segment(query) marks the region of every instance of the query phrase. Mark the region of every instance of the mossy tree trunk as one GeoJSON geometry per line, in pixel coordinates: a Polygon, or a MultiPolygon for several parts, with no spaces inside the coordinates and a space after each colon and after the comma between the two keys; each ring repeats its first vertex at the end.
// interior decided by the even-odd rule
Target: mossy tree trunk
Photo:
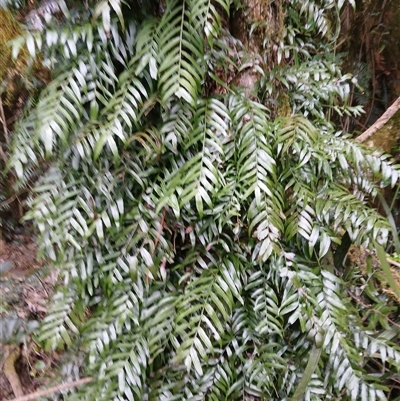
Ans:
{"type": "Polygon", "coordinates": [[[242,87],[249,96],[255,96],[256,83],[259,81],[263,71],[267,71],[280,62],[277,56],[278,43],[282,40],[282,35],[284,28],[284,13],[282,4],[283,0],[272,1],[262,0],[248,0],[242,4],[241,8],[233,13],[230,19],[230,30],[233,36],[240,40],[243,44],[248,54],[248,67],[241,72],[236,78],[234,83],[239,87],[242,87]]]}

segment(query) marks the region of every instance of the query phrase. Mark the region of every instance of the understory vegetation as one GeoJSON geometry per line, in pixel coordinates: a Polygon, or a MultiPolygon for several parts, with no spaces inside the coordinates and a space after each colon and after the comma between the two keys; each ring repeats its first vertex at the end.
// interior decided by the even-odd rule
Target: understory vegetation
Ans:
{"type": "MultiPolygon", "coordinates": [[[[61,276],[48,313],[34,339],[48,350],[65,349],[60,376],[64,380],[92,377],[92,382],[65,392],[64,399],[105,401],[114,400],[394,400],[400,393],[394,384],[400,371],[399,302],[376,284],[385,280],[396,294],[396,286],[372,260],[398,234],[373,205],[382,188],[398,186],[400,170],[389,158],[356,142],[338,124],[344,116],[359,116],[364,110],[348,101],[356,78],[342,72],[343,54],[337,53],[342,8],[355,6],[354,1],[323,0],[260,2],[273,14],[276,24],[274,35],[259,20],[247,27],[247,34],[260,42],[257,53],[233,33],[234,15],[251,5],[229,0],[93,1],[81,2],[63,1],[35,16],[43,23],[29,28],[12,43],[14,56],[20,51],[52,70],[52,81],[26,105],[25,112],[12,129],[7,172],[15,172],[17,190],[34,184],[25,220],[32,220],[38,233],[39,256],[61,276]],[[344,263],[349,244],[370,250],[366,266],[344,263]],[[240,77],[257,75],[257,84],[249,90],[240,77]]],[[[16,1],[2,2],[13,11],[16,1]]]]}

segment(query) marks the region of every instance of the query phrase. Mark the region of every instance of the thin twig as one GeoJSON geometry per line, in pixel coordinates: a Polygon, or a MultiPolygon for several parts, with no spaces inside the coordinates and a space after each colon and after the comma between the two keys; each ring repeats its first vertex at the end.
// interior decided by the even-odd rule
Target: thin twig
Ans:
{"type": "Polygon", "coordinates": [[[2,123],[3,127],[5,141],[8,146],[9,143],[8,132],[5,115],[3,107],[1,95],[0,97],[0,119],[2,123]]]}
{"type": "Polygon", "coordinates": [[[154,248],[152,253],[152,257],[154,255],[155,251],[162,233],[164,225],[165,217],[166,213],[166,209],[165,208],[161,219],[160,225],[158,230],[156,239],[154,244],[154,248]]]}
{"type": "Polygon", "coordinates": [[[8,162],[7,156],[6,155],[3,150],[1,144],[0,147],[0,156],[3,160],[6,165],[8,162]]]}
{"type": "Polygon", "coordinates": [[[400,268],[400,263],[393,260],[389,258],[386,259],[388,263],[399,268],[400,268]]]}
{"type": "MultiPolygon", "coordinates": [[[[163,230],[166,212],[166,207],[163,212],[159,228],[157,232],[157,236],[155,241],[154,244],[154,248],[152,252],[151,256],[153,256],[155,252],[160,238],[163,230]]],[[[150,271],[151,270],[147,269],[146,276],[146,285],[150,284],[149,283],[149,276],[150,271]]]]}
{"type": "Polygon", "coordinates": [[[352,298],[362,306],[369,311],[371,311],[383,317],[391,324],[396,327],[400,328],[400,324],[399,324],[391,319],[383,313],[380,311],[372,307],[370,306],[372,305],[365,304],[359,297],[355,295],[350,291],[348,291],[348,293],[350,296],[352,298]]]}
{"type": "Polygon", "coordinates": [[[88,377],[76,381],[58,385],[48,389],[40,390],[22,397],[15,398],[10,401],[30,401],[35,399],[35,398],[47,396],[56,392],[79,386],[90,382],[94,380],[92,379],[94,378],[88,377]]]}
{"type": "MultiPolygon", "coordinates": [[[[400,263],[389,258],[386,258],[386,260],[389,264],[393,264],[392,265],[397,267],[400,268],[400,263]]],[[[372,256],[373,256],[373,253],[367,249],[365,249],[366,253],[372,256]]]]}
{"type": "Polygon", "coordinates": [[[362,134],[355,139],[356,141],[361,143],[366,141],[368,139],[376,132],[384,126],[393,116],[399,109],[400,111],[400,97],[397,98],[397,99],[386,111],[375,123],[362,134]]]}
{"type": "Polygon", "coordinates": [[[16,193],[9,198],[1,202],[0,203],[0,208],[4,207],[6,205],[11,203],[16,199],[22,194],[27,191],[25,190],[27,189],[22,189],[22,190],[16,193]]]}

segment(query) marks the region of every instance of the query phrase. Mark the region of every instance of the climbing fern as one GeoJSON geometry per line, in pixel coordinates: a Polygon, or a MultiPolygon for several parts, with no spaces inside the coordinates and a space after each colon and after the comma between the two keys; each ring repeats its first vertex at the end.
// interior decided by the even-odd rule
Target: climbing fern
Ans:
{"type": "MultiPolygon", "coordinates": [[[[150,5],[140,1],[89,1],[83,14],[72,1],[57,16],[58,28],[52,18],[42,31],[27,30],[26,35],[14,43],[15,54],[25,43],[33,60],[40,51],[45,63],[53,69],[53,78],[36,102],[16,124],[10,168],[14,168],[23,186],[32,170],[41,166],[45,172],[36,183],[26,218],[34,220],[39,236],[39,255],[60,272],[60,284],[36,340],[50,350],[66,346],[74,364],[67,379],[90,375],[95,380],[65,395],[68,400],[269,400],[384,399],[390,393],[383,380],[400,369],[399,347],[378,324],[367,327],[369,313],[354,300],[370,295],[356,280],[367,279],[365,270],[346,283],[344,265],[335,266],[332,257],[347,232],[352,243],[372,248],[373,242],[386,243],[391,228],[388,223],[370,204],[383,185],[397,185],[400,171],[391,161],[368,151],[335,129],[334,116],[361,112],[347,105],[349,77],[341,74],[339,61],[331,51],[341,2],[288,1],[284,4],[288,25],[278,46],[281,55],[260,76],[256,95],[247,96],[230,83],[249,57],[243,44],[227,30],[231,1],[171,0],[150,5]],[[309,37],[305,47],[301,35],[309,37]]],[[[265,39],[265,57],[275,46],[265,39]]],[[[391,323],[390,310],[383,319],[391,323]]]]}

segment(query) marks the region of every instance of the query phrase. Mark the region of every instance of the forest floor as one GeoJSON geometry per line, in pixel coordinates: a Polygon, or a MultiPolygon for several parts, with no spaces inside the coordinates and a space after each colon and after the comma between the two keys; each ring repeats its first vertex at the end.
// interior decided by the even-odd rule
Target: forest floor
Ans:
{"type": "Polygon", "coordinates": [[[22,231],[5,240],[0,237],[0,400],[11,400],[33,392],[40,386],[50,383],[60,356],[56,353],[45,353],[35,341],[31,334],[39,325],[46,313],[50,297],[57,279],[57,274],[46,272],[44,267],[36,259],[37,247],[31,233],[22,231]]]}

